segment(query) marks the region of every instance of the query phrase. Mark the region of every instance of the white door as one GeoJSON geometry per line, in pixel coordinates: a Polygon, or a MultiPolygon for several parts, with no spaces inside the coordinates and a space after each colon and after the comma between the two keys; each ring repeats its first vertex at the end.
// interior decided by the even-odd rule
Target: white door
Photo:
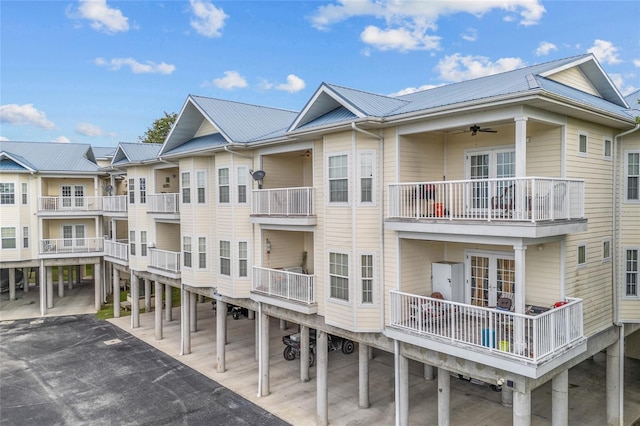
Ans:
{"type": "Polygon", "coordinates": [[[466,257],[467,263],[469,295],[469,302],[471,305],[484,307],[495,306],[498,298],[505,297],[514,300],[515,284],[515,261],[513,255],[506,253],[484,252],[469,252],[466,257]]]}
{"type": "Polygon", "coordinates": [[[77,207],[84,207],[84,185],[61,185],[62,207],[66,208],[77,207]]]}
{"type": "Polygon", "coordinates": [[[85,225],[62,225],[63,247],[67,250],[72,250],[77,247],[86,247],[85,232],[85,225]]]}
{"type": "MultiPolygon", "coordinates": [[[[468,210],[475,212],[486,210],[489,205],[489,186],[488,179],[515,177],[515,150],[511,148],[507,149],[498,149],[482,151],[476,151],[466,154],[466,160],[467,178],[471,180],[482,180],[479,182],[473,182],[470,187],[470,191],[468,195],[468,210]]],[[[493,195],[500,194],[509,186],[514,183],[508,180],[498,181],[492,190],[493,195]]]]}

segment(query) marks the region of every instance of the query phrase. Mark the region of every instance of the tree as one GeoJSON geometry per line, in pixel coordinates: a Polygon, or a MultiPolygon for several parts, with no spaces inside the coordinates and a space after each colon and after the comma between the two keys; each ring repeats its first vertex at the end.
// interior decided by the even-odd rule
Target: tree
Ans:
{"type": "Polygon", "coordinates": [[[147,143],[164,143],[167,136],[175,123],[177,117],[177,113],[172,113],[170,114],[165,111],[164,113],[164,117],[155,120],[150,128],[148,128],[144,135],[138,138],[140,142],[147,143]]]}

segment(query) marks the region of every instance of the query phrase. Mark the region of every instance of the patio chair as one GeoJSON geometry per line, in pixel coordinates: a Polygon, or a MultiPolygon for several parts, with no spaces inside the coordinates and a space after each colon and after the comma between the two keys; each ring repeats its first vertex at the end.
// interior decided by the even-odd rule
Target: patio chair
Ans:
{"type": "Polygon", "coordinates": [[[492,198],[491,206],[494,211],[502,211],[503,216],[510,216],[515,204],[515,183],[504,187],[500,194],[493,197],[492,198]]]}
{"type": "Polygon", "coordinates": [[[496,305],[496,309],[502,311],[510,311],[512,307],[513,303],[511,299],[506,297],[501,297],[497,300],[496,305]]]}

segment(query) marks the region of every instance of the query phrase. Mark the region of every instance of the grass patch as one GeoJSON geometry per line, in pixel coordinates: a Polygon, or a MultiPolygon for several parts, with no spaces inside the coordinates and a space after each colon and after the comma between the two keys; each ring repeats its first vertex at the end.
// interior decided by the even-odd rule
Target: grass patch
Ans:
{"type": "MultiPolygon", "coordinates": [[[[114,306],[113,299],[113,293],[107,297],[107,302],[102,307],[96,314],[96,318],[103,320],[114,318],[113,310],[114,306]]],[[[171,295],[172,307],[180,306],[180,288],[172,288],[171,295]]],[[[127,296],[130,292],[120,292],[120,301],[123,302],[127,300],[127,296]]],[[[121,309],[120,316],[130,316],[132,311],[127,311],[121,309]]],[[[145,313],[144,305],[145,304],[141,304],[140,313],[145,313]]],[[[163,300],[164,298],[164,291],[163,293],[163,300]]]]}

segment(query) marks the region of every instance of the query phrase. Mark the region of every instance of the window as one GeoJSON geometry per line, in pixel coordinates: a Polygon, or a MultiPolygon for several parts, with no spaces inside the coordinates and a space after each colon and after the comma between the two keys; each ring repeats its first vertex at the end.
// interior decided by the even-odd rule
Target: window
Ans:
{"type": "Polygon", "coordinates": [[[140,195],[140,202],[141,204],[145,204],[146,202],[146,178],[140,178],[139,181],[140,189],[139,187],[140,195]]]}
{"type": "Polygon", "coordinates": [[[587,262],[586,251],[586,244],[579,244],[577,248],[577,257],[578,267],[585,266],[587,262]]]}
{"type": "Polygon", "coordinates": [[[15,192],[14,183],[0,183],[0,204],[15,204],[15,192]]]}
{"type": "Polygon", "coordinates": [[[22,183],[21,186],[22,190],[21,191],[22,204],[24,205],[28,204],[28,183],[22,183]]]}
{"type": "Polygon", "coordinates": [[[603,262],[606,262],[611,260],[611,240],[612,239],[608,238],[603,240],[603,243],[602,250],[603,248],[602,257],[603,262]]]}
{"type": "Polygon", "coordinates": [[[200,205],[206,202],[206,173],[203,171],[196,172],[197,195],[197,201],[200,205]]]}
{"type": "Polygon", "coordinates": [[[636,151],[634,152],[628,152],[626,158],[626,197],[627,201],[640,201],[639,180],[640,182],[640,151],[636,151]]]}
{"type": "Polygon", "coordinates": [[[187,204],[191,203],[190,180],[190,172],[184,172],[181,174],[182,180],[181,178],[182,194],[182,203],[187,204]]]}
{"type": "Polygon", "coordinates": [[[359,183],[360,203],[373,203],[373,196],[374,152],[361,152],[359,158],[360,162],[359,167],[359,183]]]}
{"type": "Polygon", "coordinates": [[[329,178],[329,201],[333,203],[344,203],[348,202],[348,159],[347,155],[329,156],[328,166],[329,168],[328,174],[329,178]]]}
{"type": "Polygon", "coordinates": [[[140,235],[141,237],[141,256],[147,257],[147,231],[141,231],[140,235]]]}
{"type": "Polygon", "coordinates": [[[231,274],[231,256],[230,241],[220,241],[219,252],[220,250],[220,274],[230,276],[231,274]]]}
{"type": "Polygon", "coordinates": [[[16,249],[16,232],[15,228],[11,227],[4,227],[0,229],[1,239],[1,249],[16,249]]]}
{"type": "Polygon", "coordinates": [[[625,296],[630,297],[638,297],[639,295],[638,289],[639,267],[639,248],[626,249],[625,266],[625,296]]]}
{"type": "Polygon", "coordinates": [[[247,242],[238,242],[238,255],[239,271],[238,273],[239,277],[248,277],[248,251],[247,246],[248,248],[247,242]]]}
{"type": "Polygon", "coordinates": [[[198,252],[199,264],[199,268],[203,269],[206,268],[206,250],[207,246],[206,243],[206,238],[204,237],[199,237],[198,242],[198,252]]]}
{"type": "Polygon", "coordinates": [[[29,227],[25,226],[24,228],[23,226],[23,248],[28,248],[29,246],[29,227]]]}
{"type": "Polygon", "coordinates": [[[135,256],[136,254],[135,235],[135,231],[130,231],[130,236],[129,240],[130,248],[130,254],[131,256],[135,256]]]}
{"type": "Polygon", "coordinates": [[[223,168],[218,170],[218,179],[219,201],[221,203],[229,203],[229,168],[223,168]]]}
{"type": "Polygon", "coordinates": [[[135,179],[131,178],[128,181],[129,205],[130,204],[135,204],[135,179]]]}
{"type": "Polygon", "coordinates": [[[365,304],[369,304],[373,303],[373,274],[374,270],[373,265],[373,255],[361,255],[361,272],[362,298],[361,303],[365,304]]]}
{"type": "Polygon", "coordinates": [[[579,134],[579,138],[578,149],[579,154],[586,155],[587,153],[587,141],[588,139],[586,134],[579,134]]]}
{"type": "Polygon", "coordinates": [[[237,203],[247,203],[247,175],[248,173],[246,167],[237,167],[237,197],[238,195],[237,203]]]}
{"type": "Polygon", "coordinates": [[[605,139],[604,142],[603,152],[603,156],[607,159],[611,159],[612,155],[612,141],[609,139],[605,139]]]}
{"type": "Polygon", "coordinates": [[[183,238],[183,265],[186,267],[192,267],[192,246],[191,237],[185,236],[183,238]]]}
{"type": "Polygon", "coordinates": [[[349,301],[349,281],[348,254],[332,253],[329,254],[330,263],[329,267],[330,285],[330,297],[346,301],[349,301]]]}

